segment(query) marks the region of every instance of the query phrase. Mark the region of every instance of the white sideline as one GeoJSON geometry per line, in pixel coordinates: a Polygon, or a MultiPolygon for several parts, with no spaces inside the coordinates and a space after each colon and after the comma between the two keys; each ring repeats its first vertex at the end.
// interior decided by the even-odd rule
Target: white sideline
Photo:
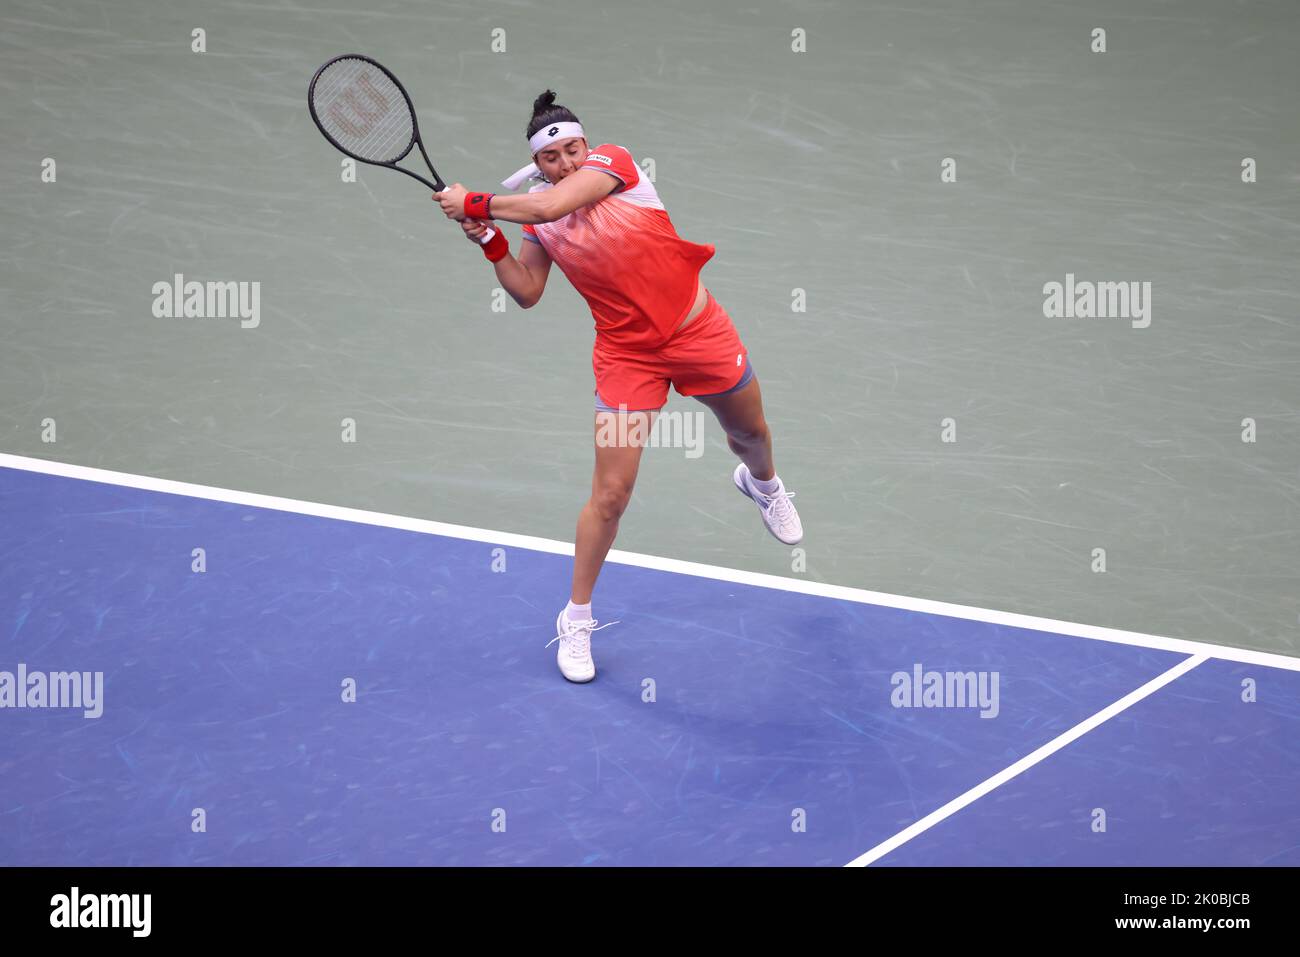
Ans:
{"type": "Polygon", "coordinates": [[[1060,735],[1014,763],[850,862],[849,867],[869,865],[1058,751],[1070,743],[1207,660],[1208,656],[1196,655],[1186,659],[1060,735]]]}

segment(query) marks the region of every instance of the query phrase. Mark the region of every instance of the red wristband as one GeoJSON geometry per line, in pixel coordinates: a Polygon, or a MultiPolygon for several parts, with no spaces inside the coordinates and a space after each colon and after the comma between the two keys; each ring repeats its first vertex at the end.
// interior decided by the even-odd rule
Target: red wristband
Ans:
{"type": "Polygon", "coordinates": [[[466,195],[464,203],[464,213],[469,218],[484,220],[490,219],[490,202],[494,194],[490,193],[477,193],[471,192],[466,195]]]}
{"type": "Polygon", "coordinates": [[[488,260],[494,263],[506,257],[509,253],[509,243],[502,231],[498,229],[493,236],[483,247],[484,254],[488,260]]]}

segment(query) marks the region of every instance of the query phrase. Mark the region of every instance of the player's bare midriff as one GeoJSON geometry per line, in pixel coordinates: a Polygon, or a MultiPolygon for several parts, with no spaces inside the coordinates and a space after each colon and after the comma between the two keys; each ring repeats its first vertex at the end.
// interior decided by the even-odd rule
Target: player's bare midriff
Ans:
{"type": "Polygon", "coordinates": [[[674,331],[674,332],[679,330],[692,321],[702,312],[707,301],[707,294],[701,280],[697,276],[697,283],[696,298],[691,310],[685,318],[674,331]]]}

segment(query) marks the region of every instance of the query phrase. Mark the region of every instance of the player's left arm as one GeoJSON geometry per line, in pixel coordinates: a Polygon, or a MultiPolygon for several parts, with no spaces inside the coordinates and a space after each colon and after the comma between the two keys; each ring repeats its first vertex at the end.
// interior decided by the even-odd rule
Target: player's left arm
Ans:
{"type": "MultiPolygon", "coordinates": [[[[622,185],[621,180],[607,173],[594,169],[579,169],[565,178],[553,188],[533,193],[514,195],[493,194],[489,208],[490,218],[514,223],[534,225],[558,220],[578,209],[602,199],[622,185]]],[[[463,219],[464,188],[458,182],[444,192],[434,194],[435,199],[440,199],[449,218],[463,219]]]]}
{"type": "Polygon", "coordinates": [[[592,169],[579,169],[565,178],[553,188],[529,194],[494,196],[489,207],[492,217],[510,222],[536,224],[550,222],[563,218],[578,209],[603,199],[622,184],[618,179],[606,173],[592,169]]]}

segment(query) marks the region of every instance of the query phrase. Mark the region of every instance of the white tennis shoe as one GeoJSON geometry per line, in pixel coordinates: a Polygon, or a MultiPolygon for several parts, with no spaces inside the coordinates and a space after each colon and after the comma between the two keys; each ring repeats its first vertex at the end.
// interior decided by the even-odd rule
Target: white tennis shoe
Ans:
{"type": "Polygon", "coordinates": [[[597,627],[596,620],[569,620],[566,615],[567,609],[562,609],[556,621],[557,636],[547,643],[547,647],[556,642],[561,642],[557,651],[557,664],[564,677],[571,682],[580,683],[590,682],[595,676],[595,668],[590,646],[592,632],[619,622],[615,621],[597,627]]]}
{"type": "Polygon", "coordinates": [[[778,489],[770,495],[762,492],[753,484],[754,480],[745,464],[741,463],[735,468],[733,479],[738,489],[758,505],[765,525],[774,537],[788,545],[794,545],[801,541],[803,534],[800,518],[791,500],[796,493],[786,491],[783,483],[778,479],[778,489]]]}

